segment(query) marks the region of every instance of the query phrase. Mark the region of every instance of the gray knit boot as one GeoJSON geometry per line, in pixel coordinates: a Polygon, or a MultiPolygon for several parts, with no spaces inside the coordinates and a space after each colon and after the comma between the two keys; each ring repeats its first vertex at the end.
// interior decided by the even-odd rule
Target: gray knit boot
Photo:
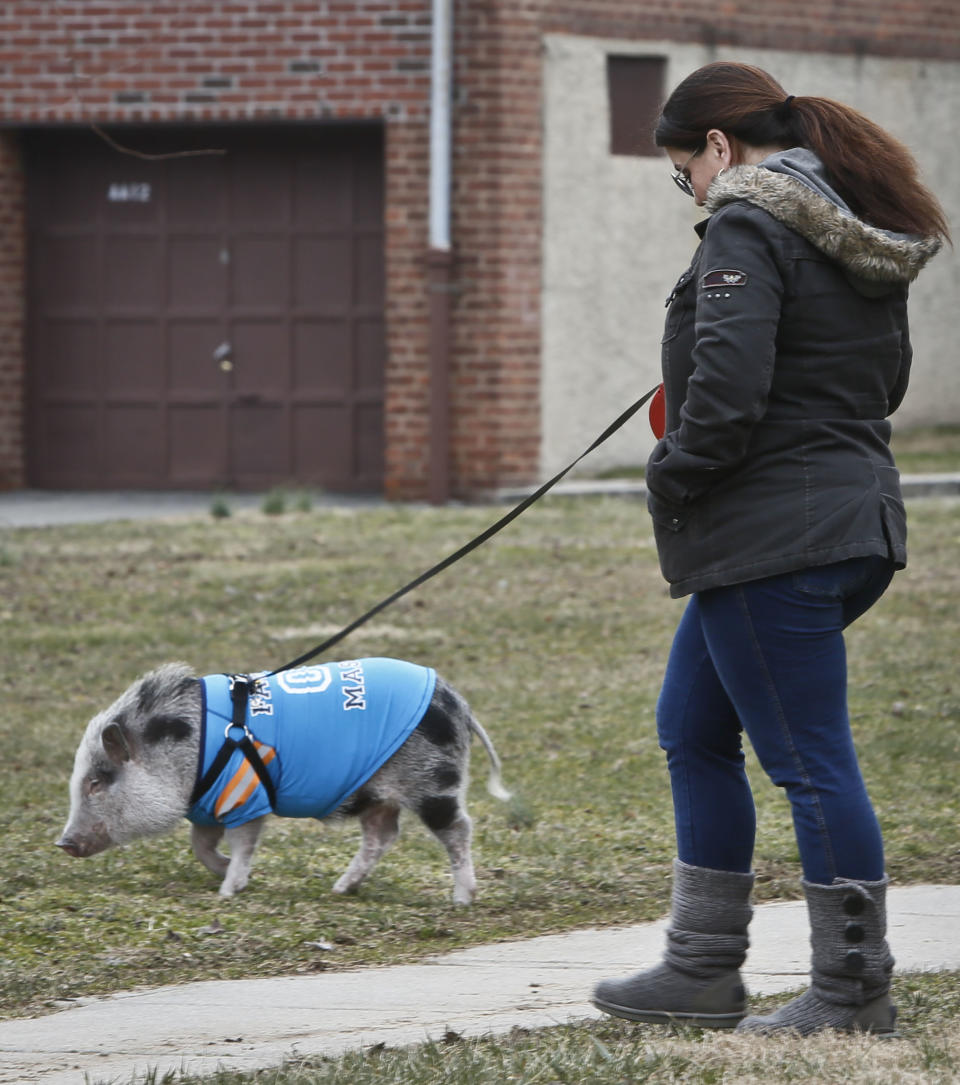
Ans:
{"type": "Polygon", "coordinates": [[[829,886],[803,882],[810,918],[812,954],[811,985],[807,991],[768,1016],[749,1016],[739,1024],[737,1031],[763,1033],[793,1030],[803,1036],[829,1028],[849,1032],[863,1031],[888,1035],[895,1032],[896,1009],[889,999],[890,976],[895,963],[885,939],[886,929],[885,893],[889,878],[876,882],[860,882],[838,878],[829,886]]]}
{"type": "Polygon", "coordinates": [[[663,963],[623,980],[605,980],[596,986],[592,1002],[607,1014],[636,1021],[659,1023],[676,1022],[708,1028],[733,1028],[745,1016],[746,996],[739,969],[745,958],[748,945],[747,929],[752,913],[749,901],[754,875],[695,867],[675,859],[671,919],[663,963]]]}

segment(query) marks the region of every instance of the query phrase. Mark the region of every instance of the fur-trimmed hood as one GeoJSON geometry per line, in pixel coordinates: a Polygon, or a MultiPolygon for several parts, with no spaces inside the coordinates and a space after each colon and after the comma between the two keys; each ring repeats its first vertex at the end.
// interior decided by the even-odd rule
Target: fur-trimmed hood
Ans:
{"type": "Polygon", "coordinates": [[[857,218],[831,186],[822,163],[815,153],[805,148],[793,148],[770,155],[760,165],[743,165],[727,169],[711,183],[704,206],[712,213],[731,202],[744,200],[761,208],[841,265],[850,276],[875,284],[910,283],[941,247],[941,239],[897,233],[871,226],[857,218]]]}

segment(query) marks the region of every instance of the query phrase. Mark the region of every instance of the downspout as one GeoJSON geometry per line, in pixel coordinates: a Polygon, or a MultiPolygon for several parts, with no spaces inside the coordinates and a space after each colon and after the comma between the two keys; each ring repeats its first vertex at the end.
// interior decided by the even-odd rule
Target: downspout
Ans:
{"type": "Polygon", "coordinates": [[[451,208],[452,138],[453,14],[453,0],[432,0],[432,11],[429,206],[429,245],[426,258],[429,299],[429,461],[428,496],[431,504],[446,504],[450,491],[450,335],[452,291],[451,208]]]}

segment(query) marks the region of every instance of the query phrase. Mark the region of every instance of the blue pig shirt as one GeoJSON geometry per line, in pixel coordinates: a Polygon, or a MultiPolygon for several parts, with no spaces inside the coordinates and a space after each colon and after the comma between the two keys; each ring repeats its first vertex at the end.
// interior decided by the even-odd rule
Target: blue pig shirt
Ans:
{"type": "MultiPolygon", "coordinates": [[[[258,676],[248,701],[247,726],[277,791],[275,813],[281,816],[324,818],[364,783],[395,753],[420,722],[431,700],[436,682],[435,670],[386,657],[300,667],[267,676],[258,676]]],[[[201,825],[238,825],[271,812],[267,792],[243,752],[237,749],[212,787],[189,808],[187,819],[201,825]]],[[[220,674],[202,677],[203,722],[197,780],[202,779],[219,752],[232,717],[229,676],[220,674]]]]}

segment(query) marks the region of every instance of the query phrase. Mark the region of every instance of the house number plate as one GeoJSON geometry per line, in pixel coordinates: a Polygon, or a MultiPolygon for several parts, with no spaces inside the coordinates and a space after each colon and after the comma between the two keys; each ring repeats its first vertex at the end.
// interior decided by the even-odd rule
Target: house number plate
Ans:
{"type": "Polygon", "coordinates": [[[109,202],[122,203],[149,203],[152,196],[152,186],[149,182],[126,183],[115,182],[109,185],[107,196],[109,202]]]}

